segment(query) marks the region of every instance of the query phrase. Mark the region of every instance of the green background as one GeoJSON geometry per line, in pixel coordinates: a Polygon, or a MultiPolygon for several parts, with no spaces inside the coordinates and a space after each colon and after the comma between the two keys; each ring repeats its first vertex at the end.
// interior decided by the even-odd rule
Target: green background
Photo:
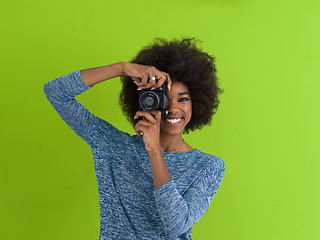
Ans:
{"type": "MultiPolygon", "coordinates": [[[[67,126],[46,99],[43,90],[43,85],[52,79],[80,69],[105,65],[120,61],[129,61],[140,49],[157,37],[173,38],[196,37],[204,42],[198,46],[216,57],[219,81],[225,91],[221,96],[221,104],[212,124],[185,137],[190,145],[201,150],[218,156],[225,161],[226,171],[222,184],[205,215],[193,228],[192,239],[243,239],[248,240],[267,239],[320,239],[319,226],[319,179],[319,107],[320,5],[318,0],[277,0],[261,1],[247,0],[149,1],[104,1],[100,0],[84,1],[27,1],[17,0],[1,4],[0,16],[1,24],[1,78],[0,207],[0,240],[43,239],[76,240],[99,239],[99,199],[91,148],[67,126]]],[[[119,78],[97,85],[76,98],[95,115],[108,121],[119,129],[134,134],[133,128],[126,122],[117,103],[121,85],[119,78]]]]}

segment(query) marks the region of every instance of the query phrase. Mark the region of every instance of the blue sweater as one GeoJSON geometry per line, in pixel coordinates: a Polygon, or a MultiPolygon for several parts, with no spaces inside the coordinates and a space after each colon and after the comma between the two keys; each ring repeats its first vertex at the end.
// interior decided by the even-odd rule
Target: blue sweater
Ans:
{"type": "Polygon", "coordinates": [[[119,130],[106,121],[96,116],[87,109],[74,97],[91,88],[84,83],[79,70],[52,80],[44,84],[44,91],[47,98],[57,112],[70,128],[90,146],[92,150],[95,170],[98,185],[100,209],[100,240],[116,239],[191,239],[192,226],[204,215],[220,185],[224,174],[225,168],[223,160],[213,155],[208,154],[196,149],[192,151],[183,153],[173,153],[166,157],[170,153],[162,152],[164,157],[172,180],[156,189],[154,189],[152,176],[148,154],[145,148],[142,136],[132,135],[119,130]]]}

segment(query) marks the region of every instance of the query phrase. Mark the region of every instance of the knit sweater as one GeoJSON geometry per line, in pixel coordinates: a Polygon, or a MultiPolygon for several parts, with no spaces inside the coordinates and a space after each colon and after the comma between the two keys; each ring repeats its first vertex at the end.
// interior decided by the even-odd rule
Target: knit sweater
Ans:
{"type": "Polygon", "coordinates": [[[189,152],[180,153],[176,152],[172,153],[162,152],[172,180],[154,190],[153,181],[149,158],[142,136],[132,135],[119,130],[106,121],[94,115],[74,97],[93,87],[87,86],[80,76],[81,69],[47,82],[44,86],[44,91],[48,100],[60,116],[70,128],[90,146],[92,150],[95,172],[98,186],[100,209],[100,240],[119,239],[191,239],[192,226],[204,215],[220,185],[225,171],[224,161],[216,156],[205,153],[197,149],[189,152]]]}

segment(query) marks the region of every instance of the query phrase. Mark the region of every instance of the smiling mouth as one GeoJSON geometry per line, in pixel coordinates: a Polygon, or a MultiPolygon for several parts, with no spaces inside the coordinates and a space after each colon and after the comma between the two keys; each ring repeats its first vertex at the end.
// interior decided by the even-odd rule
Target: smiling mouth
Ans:
{"type": "Polygon", "coordinates": [[[165,121],[172,124],[176,124],[180,122],[182,119],[182,117],[178,118],[166,118],[165,121]]]}

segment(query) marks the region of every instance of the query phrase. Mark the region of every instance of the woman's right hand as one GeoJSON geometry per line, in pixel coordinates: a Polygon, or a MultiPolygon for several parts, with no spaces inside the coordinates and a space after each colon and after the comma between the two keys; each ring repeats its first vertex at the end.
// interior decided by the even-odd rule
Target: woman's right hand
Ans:
{"type": "Polygon", "coordinates": [[[140,88],[137,89],[139,89],[158,88],[162,86],[166,79],[167,77],[168,81],[168,88],[170,91],[172,83],[172,82],[170,77],[168,73],[160,71],[153,66],[150,66],[132,63],[126,63],[128,62],[124,63],[124,75],[131,77],[136,85],[140,88]],[[155,76],[158,80],[158,81],[150,79],[155,76]]]}

